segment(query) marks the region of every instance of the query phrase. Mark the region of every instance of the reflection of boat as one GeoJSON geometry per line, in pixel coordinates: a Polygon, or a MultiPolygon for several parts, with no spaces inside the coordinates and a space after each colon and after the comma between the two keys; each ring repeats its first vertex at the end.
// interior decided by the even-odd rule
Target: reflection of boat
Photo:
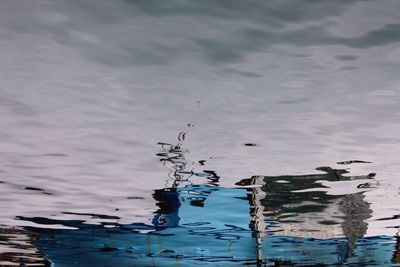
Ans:
{"type": "Polygon", "coordinates": [[[199,265],[214,266],[251,265],[255,263],[255,244],[251,231],[248,227],[249,217],[245,190],[232,188],[220,188],[207,184],[200,185],[187,185],[176,189],[176,196],[170,197],[168,191],[158,192],[156,197],[159,209],[154,213],[154,218],[150,224],[134,224],[123,225],[115,224],[95,225],[85,224],[83,220],[69,221],[61,221],[42,218],[20,218],[39,224],[62,224],[79,230],[56,230],[28,228],[37,233],[40,238],[35,244],[39,247],[49,260],[53,262],[55,267],[64,266],[71,266],[71,259],[77,262],[74,266],[177,266],[188,266],[199,265]]]}
{"type": "MultiPolygon", "coordinates": [[[[320,264],[382,264],[391,259],[396,259],[394,238],[389,237],[363,238],[367,226],[365,222],[371,212],[361,193],[337,196],[333,196],[322,191],[320,180],[331,181],[358,179],[372,179],[373,175],[353,177],[344,175],[347,171],[319,168],[326,173],[300,176],[256,176],[241,181],[237,184],[246,188],[224,188],[218,186],[219,177],[213,170],[200,173],[185,170],[186,163],[180,145],[161,144],[167,149],[158,154],[163,162],[170,170],[165,187],[154,191],[153,197],[158,207],[148,224],[136,223],[122,225],[117,222],[97,225],[84,224],[84,220],[66,221],[51,220],[46,218],[20,218],[39,224],[62,224],[79,230],[56,230],[28,228],[36,233],[39,238],[35,243],[56,267],[70,266],[72,258],[75,266],[191,266],[195,265],[214,266],[226,266],[274,264],[280,266],[290,263],[313,266],[320,264]],[[203,177],[205,182],[200,184],[190,184],[189,176],[203,177]],[[364,245],[357,246],[357,242],[364,245]]],[[[82,216],[100,216],[93,214],[76,214],[82,216]]]]}
{"type": "Polygon", "coordinates": [[[291,176],[254,176],[248,179],[241,180],[237,185],[247,187],[251,218],[251,224],[258,238],[262,238],[265,234],[296,237],[323,239],[335,238],[344,234],[348,242],[349,254],[350,256],[357,240],[367,232],[367,223],[364,221],[372,215],[368,203],[363,200],[364,196],[360,193],[345,195],[330,195],[325,192],[322,182],[328,181],[332,182],[337,181],[372,179],[376,174],[371,174],[364,176],[344,176],[348,171],[341,169],[332,169],[328,167],[322,167],[317,169],[326,173],[318,174],[291,176]]]}
{"type": "Polygon", "coordinates": [[[0,266],[50,266],[50,264],[43,255],[38,252],[39,248],[31,244],[38,240],[38,235],[18,228],[0,228],[0,266]]]}
{"type": "MultiPolygon", "coordinates": [[[[249,207],[245,189],[237,188],[224,188],[203,184],[201,185],[188,185],[176,188],[177,197],[165,197],[158,195],[159,210],[154,214],[154,218],[163,217],[163,227],[156,223],[152,224],[104,225],[90,225],[78,220],[72,221],[60,221],[41,218],[21,218],[39,224],[62,224],[79,230],[28,229],[37,233],[38,239],[35,244],[47,258],[53,262],[55,267],[71,266],[71,259],[77,262],[74,266],[177,266],[192,266],[196,265],[213,266],[257,265],[257,249],[260,253],[258,263],[283,265],[290,262],[295,264],[313,266],[320,264],[341,264],[382,265],[387,261],[395,258],[395,239],[391,237],[358,237],[357,243],[353,248],[353,254],[350,258],[346,239],[340,236],[324,239],[285,235],[281,232],[262,232],[266,234],[258,241],[253,221],[249,229],[249,207]],[[201,205],[196,201],[201,198],[205,198],[201,205]],[[179,199],[179,205],[175,202],[179,199]]],[[[266,226],[280,223],[266,220],[266,226]]]]}
{"type": "Polygon", "coordinates": [[[396,264],[400,264],[400,237],[398,234],[396,237],[396,244],[394,254],[393,252],[392,262],[396,264]]]}

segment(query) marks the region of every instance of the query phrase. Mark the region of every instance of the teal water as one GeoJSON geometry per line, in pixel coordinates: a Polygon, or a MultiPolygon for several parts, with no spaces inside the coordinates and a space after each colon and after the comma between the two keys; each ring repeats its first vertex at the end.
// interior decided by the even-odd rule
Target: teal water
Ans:
{"type": "Polygon", "coordinates": [[[204,1],[64,0],[1,0],[0,8],[0,266],[242,266],[314,266],[318,265],[377,266],[392,266],[400,263],[399,235],[400,217],[399,143],[400,47],[400,2],[396,0],[364,1],[320,0],[238,1],[204,1]]]}
{"type": "MultiPolygon", "coordinates": [[[[105,223],[99,226],[85,224],[80,221],[60,221],[43,218],[25,218],[41,224],[63,224],[78,229],[70,230],[27,229],[36,233],[41,238],[34,244],[40,247],[47,260],[57,266],[186,266],[213,266],[217,265],[230,266],[248,265],[253,266],[290,266],[294,265],[309,266],[321,265],[374,266],[391,265],[391,263],[399,263],[399,238],[383,236],[363,237],[363,233],[349,234],[344,237],[333,237],[324,239],[309,237],[297,237],[284,234],[279,221],[271,218],[265,220],[267,233],[258,241],[258,233],[254,228],[249,216],[243,216],[250,211],[245,190],[216,188],[205,185],[203,186],[187,186],[177,190],[165,190],[156,197],[164,196],[159,202],[160,210],[155,214],[152,225],[138,224],[120,225],[116,223],[105,223]],[[199,199],[199,195],[205,198],[204,207],[193,202],[199,199]],[[257,250],[261,251],[262,256],[257,257],[257,250]]],[[[352,219],[356,220],[361,213],[353,210],[352,219]]],[[[345,219],[341,226],[345,231],[350,220],[345,219]]],[[[356,233],[358,229],[346,229],[356,233]]]]}

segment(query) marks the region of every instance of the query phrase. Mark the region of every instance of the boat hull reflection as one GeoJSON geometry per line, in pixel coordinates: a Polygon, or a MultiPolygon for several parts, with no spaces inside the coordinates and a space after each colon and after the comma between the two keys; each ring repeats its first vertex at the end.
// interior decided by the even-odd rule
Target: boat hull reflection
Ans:
{"type": "MultiPolygon", "coordinates": [[[[63,224],[79,230],[56,230],[32,228],[27,229],[36,233],[39,237],[35,244],[54,266],[183,266],[203,265],[207,266],[268,265],[284,266],[292,264],[299,265],[331,264],[360,265],[381,265],[396,261],[397,241],[394,237],[363,237],[358,229],[351,246],[348,235],[323,238],[287,235],[278,218],[257,218],[253,207],[249,209],[249,198],[252,188],[224,188],[206,184],[200,185],[188,185],[171,189],[165,188],[154,192],[154,197],[160,207],[148,224],[139,224],[121,225],[117,224],[99,225],[90,225],[80,221],[60,221],[41,218],[19,218],[41,224],[63,224]],[[276,228],[276,231],[266,231],[255,228],[255,221],[264,220],[265,229],[276,228]],[[262,250],[261,262],[257,253],[258,248],[262,250]]],[[[335,200],[324,201],[328,206],[341,204],[342,208],[353,199],[347,195],[335,200]]],[[[362,195],[355,194],[356,202],[363,202],[362,195]]],[[[342,217],[342,228],[346,218],[342,217]]],[[[361,215],[360,222],[365,219],[361,215]]],[[[269,203],[263,200],[259,203],[269,203]]],[[[250,202],[251,206],[256,202],[250,202]]]]}

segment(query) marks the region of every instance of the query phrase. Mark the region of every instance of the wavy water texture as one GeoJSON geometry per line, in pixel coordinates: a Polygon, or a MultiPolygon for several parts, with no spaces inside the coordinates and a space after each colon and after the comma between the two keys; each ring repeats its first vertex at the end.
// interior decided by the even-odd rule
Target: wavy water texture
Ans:
{"type": "Polygon", "coordinates": [[[400,2],[395,0],[370,1],[318,0],[181,1],[87,0],[22,1],[4,0],[0,3],[0,215],[1,240],[0,265],[30,264],[68,266],[66,260],[75,259],[78,266],[98,266],[100,261],[109,265],[176,265],[182,258],[182,265],[202,264],[207,265],[313,264],[376,265],[399,263],[400,181],[397,176],[400,172],[399,156],[400,86],[398,75],[400,60],[400,2]]]}

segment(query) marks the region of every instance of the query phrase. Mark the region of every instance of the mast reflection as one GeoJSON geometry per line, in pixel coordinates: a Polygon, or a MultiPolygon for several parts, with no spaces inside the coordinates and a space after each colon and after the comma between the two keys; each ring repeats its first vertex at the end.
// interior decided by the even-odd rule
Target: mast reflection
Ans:
{"type": "Polygon", "coordinates": [[[39,225],[64,225],[78,230],[59,229],[55,230],[27,227],[26,230],[36,233],[37,239],[34,243],[49,261],[68,267],[71,259],[75,259],[79,266],[127,266],[133,264],[137,266],[174,266],[179,263],[183,266],[201,265],[210,266],[264,265],[287,266],[295,265],[306,266],[340,264],[366,265],[381,264],[387,261],[399,263],[400,239],[386,236],[364,237],[368,228],[367,220],[371,217],[370,205],[365,201],[363,192],[375,184],[374,173],[361,176],[350,176],[347,170],[324,167],[317,168],[321,173],[307,175],[255,176],[237,182],[238,187],[228,188],[219,186],[220,177],[212,170],[194,171],[193,165],[185,159],[186,151],[179,142],[177,145],[159,143],[161,150],[157,155],[162,163],[168,170],[163,187],[153,191],[152,195],[158,207],[145,223],[135,221],[130,224],[118,224],[118,217],[87,213],[76,213],[77,219],[66,221],[37,217],[20,217],[21,220],[27,220],[39,225]],[[327,193],[326,183],[355,180],[354,193],[337,195],[327,193]],[[88,216],[94,216],[116,221],[99,224],[89,224],[83,219],[88,216]]]}
{"type": "Polygon", "coordinates": [[[399,231],[395,237],[396,241],[395,250],[393,254],[392,261],[392,263],[399,264],[400,264],[400,229],[399,227],[399,231]]]}
{"type": "MultiPolygon", "coordinates": [[[[206,177],[208,182],[206,187],[202,186],[192,186],[189,193],[190,206],[204,207],[204,202],[208,196],[215,189],[211,188],[217,186],[220,178],[214,171],[208,170],[204,170],[200,173],[197,173],[192,170],[188,171],[186,168],[187,166],[187,162],[185,158],[185,151],[182,147],[181,142],[175,145],[167,143],[163,143],[159,142],[158,145],[161,145],[162,151],[156,154],[165,167],[169,170],[164,188],[154,190],[153,197],[158,207],[152,222],[156,230],[164,228],[174,227],[178,227],[180,219],[179,214],[179,209],[181,205],[181,201],[180,196],[182,191],[186,191],[184,186],[192,183],[188,179],[193,176],[199,176],[206,177]]],[[[181,132],[178,137],[179,141],[186,134],[181,132]]]]}
{"type": "Polygon", "coordinates": [[[366,234],[368,226],[366,220],[371,217],[370,204],[365,201],[362,192],[344,195],[330,195],[325,192],[323,182],[330,182],[356,180],[369,180],[374,179],[374,173],[362,176],[347,176],[348,171],[343,169],[333,169],[329,167],[321,167],[316,169],[325,173],[319,174],[302,175],[292,176],[288,175],[278,176],[255,176],[239,181],[236,185],[246,187],[251,216],[250,225],[257,240],[258,252],[258,261],[262,263],[262,240],[265,235],[285,236],[306,238],[323,239],[336,238],[344,234],[347,241],[344,258],[351,257],[357,240],[366,234]]]}

